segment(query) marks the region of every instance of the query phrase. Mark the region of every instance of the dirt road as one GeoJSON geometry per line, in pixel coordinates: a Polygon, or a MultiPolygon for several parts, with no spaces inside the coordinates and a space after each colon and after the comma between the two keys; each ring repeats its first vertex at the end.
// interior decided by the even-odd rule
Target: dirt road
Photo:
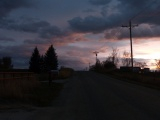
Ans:
{"type": "MultiPolygon", "coordinates": [[[[32,112],[27,112],[24,117],[21,117],[21,119],[26,120],[160,120],[160,91],[133,84],[111,78],[104,75],[99,74],[91,72],[76,72],[72,78],[67,80],[65,86],[60,95],[53,103],[52,107],[38,109],[32,112]]],[[[9,120],[19,120],[13,117],[9,120]]],[[[3,119],[2,118],[0,113],[0,119],[4,120],[5,120],[5,116],[3,119]]]]}

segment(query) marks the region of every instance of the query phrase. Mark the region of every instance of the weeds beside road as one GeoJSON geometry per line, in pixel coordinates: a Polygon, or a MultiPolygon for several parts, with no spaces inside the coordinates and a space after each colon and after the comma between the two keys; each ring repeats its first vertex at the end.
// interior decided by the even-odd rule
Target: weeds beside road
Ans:
{"type": "Polygon", "coordinates": [[[127,72],[115,71],[111,71],[109,72],[105,72],[107,73],[102,72],[102,73],[107,75],[108,77],[108,75],[114,78],[116,78],[120,80],[126,81],[132,83],[141,85],[152,88],[157,89],[159,89],[160,91],[160,73],[153,73],[155,72],[151,73],[152,72],[148,73],[137,73],[127,72]]]}
{"type": "Polygon", "coordinates": [[[0,82],[0,108],[4,108],[4,106],[10,106],[11,108],[16,105],[18,106],[24,104],[25,106],[25,104],[42,107],[45,106],[49,106],[53,100],[58,94],[61,89],[63,88],[63,84],[61,83],[52,83],[49,87],[48,83],[39,83],[41,82],[34,80],[36,81],[28,81],[21,80],[17,81],[6,81],[5,84],[1,84],[0,82]]]}
{"type": "MultiPolygon", "coordinates": [[[[48,82],[40,82],[48,80],[48,74],[35,74],[35,76],[30,79],[19,79],[15,80],[9,79],[0,81],[0,109],[6,108],[5,107],[5,106],[13,108],[11,107],[13,107],[21,105],[31,105],[41,107],[47,106],[51,105],[52,102],[57,96],[63,87],[63,83],[58,83],[52,82],[49,86],[48,82]]],[[[63,79],[67,78],[71,76],[73,72],[73,70],[69,69],[64,69],[60,71],[60,75],[55,78],[51,78],[54,79],[58,79],[63,78],[63,79]]]]}

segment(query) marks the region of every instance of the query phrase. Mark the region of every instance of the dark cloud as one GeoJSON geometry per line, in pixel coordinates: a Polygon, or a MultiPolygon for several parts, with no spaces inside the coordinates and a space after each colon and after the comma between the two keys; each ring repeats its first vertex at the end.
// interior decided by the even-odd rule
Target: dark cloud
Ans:
{"type": "Polygon", "coordinates": [[[39,44],[45,44],[49,41],[48,40],[40,39],[31,40],[33,39],[26,39],[28,40],[24,40],[24,44],[36,45],[39,44]]]}
{"type": "Polygon", "coordinates": [[[111,2],[111,0],[89,0],[89,2],[93,5],[103,5],[107,4],[111,2]]]}
{"type": "Polygon", "coordinates": [[[97,12],[93,9],[85,9],[87,10],[83,10],[83,12],[88,13],[97,12]]]}
{"type": "Polygon", "coordinates": [[[128,0],[130,1],[126,0],[117,0],[122,4],[120,5],[124,5],[125,8],[126,6],[129,7],[142,9],[144,6],[149,5],[147,4],[151,1],[149,0],[128,0]],[[142,8],[139,8],[140,7],[142,8]]]}
{"type": "Polygon", "coordinates": [[[48,38],[57,37],[63,36],[64,33],[56,26],[47,26],[49,27],[45,27],[39,31],[40,37],[44,38],[48,38]]]}
{"type": "Polygon", "coordinates": [[[0,41],[7,42],[14,42],[15,40],[15,39],[7,37],[1,36],[0,37],[0,41]]]}
{"type": "Polygon", "coordinates": [[[36,33],[39,34],[39,37],[44,38],[50,38],[58,36],[60,36],[64,33],[56,26],[51,25],[49,22],[45,21],[37,21],[33,19],[32,21],[32,19],[28,21],[26,20],[17,20],[19,21],[8,19],[3,19],[1,20],[0,21],[0,28],[11,30],[22,32],[36,33]]]}
{"type": "Polygon", "coordinates": [[[160,8],[159,10],[160,5],[160,1],[154,0],[153,1],[147,0],[141,0],[143,1],[135,0],[128,1],[126,0],[120,0],[121,2],[120,6],[119,4],[119,9],[123,11],[122,12],[126,15],[129,16],[130,14],[129,21],[131,18],[131,20],[136,22],[140,24],[143,23],[147,23],[158,24],[156,23],[160,24],[160,17],[156,16],[156,14],[160,12],[160,8]],[[131,9],[131,11],[128,11],[126,10],[131,9]],[[124,6],[123,9],[120,7],[123,6],[124,6]]]}
{"type": "Polygon", "coordinates": [[[105,0],[91,0],[89,1],[91,4],[98,5],[102,5],[101,12],[101,16],[88,16],[83,18],[81,17],[76,17],[68,21],[69,24],[71,28],[74,32],[89,33],[100,33],[105,32],[106,39],[107,38],[112,38],[116,36],[118,39],[129,38],[128,33],[129,35],[128,31],[124,30],[119,31],[117,36],[117,28],[122,26],[123,25],[128,25],[130,19],[131,21],[132,19],[132,23],[139,24],[140,26],[145,24],[154,25],[154,29],[153,27],[151,31],[148,27],[142,27],[134,33],[136,37],[154,37],[159,36],[158,32],[156,31],[159,31],[160,23],[160,17],[157,15],[160,14],[160,8],[159,10],[160,5],[158,1],[142,0],[143,1],[135,0],[119,0],[115,1],[105,0]]]}
{"type": "Polygon", "coordinates": [[[105,31],[104,35],[105,33],[105,38],[108,40],[112,39],[117,40],[121,40],[123,38],[129,38],[129,30],[127,29],[128,30],[124,29],[112,29],[105,31]]]}
{"type": "Polygon", "coordinates": [[[84,32],[84,33],[88,32],[95,33],[99,33],[105,31],[105,30],[121,26],[121,25],[127,21],[133,16],[137,13],[137,10],[127,10],[129,5],[130,5],[129,2],[125,2],[127,3],[123,5],[123,4],[122,0],[119,4],[116,2],[111,3],[113,4],[108,3],[111,1],[106,1],[92,0],[94,1],[89,1],[96,4],[103,3],[102,5],[104,5],[103,1],[104,3],[105,1],[106,5],[102,7],[101,12],[101,16],[88,16],[84,18],[78,17],[76,17],[68,21],[69,23],[69,24],[74,31],[80,32],[84,32]]]}
{"type": "Polygon", "coordinates": [[[12,10],[23,7],[28,7],[32,5],[31,0],[1,0],[0,3],[0,18],[7,16],[12,10]]]}
{"type": "Polygon", "coordinates": [[[94,33],[101,32],[107,28],[108,26],[107,21],[101,17],[87,16],[89,17],[87,17],[83,19],[79,17],[73,18],[73,19],[68,21],[72,29],[78,32],[92,32],[94,33]]]}
{"type": "Polygon", "coordinates": [[[39,21],[37,22],[33,21],[29,22],[31,21],[25,23],[21,22],[23,23],[15,23],[17,22],[9,24],[8,24],[7,28],[10,29],[17,31],[27,32],[31,32],[35,33],[38,32],[46,27],[51,26],[48,22],[44,21],[39,21]]]}
{"type": "Polygon", "coordinates": [[[134,31],[133,29],[133,33],[134,37],[139,38],[143,38],[156,37],[160,37],[159,30],[160,32],[160,26],[154,25],[143,24],[139,25],[137,28],[136,27],[134,31]]]}
{"type": "Polygon", "coordinates": [[[18,45],[12,46],[13,45],[7,46],[3,46],[3,48],[0,52],[2,56],[6,56],[4,55],[10,56],[17,57],[17,58],[21,56],[21,57],[26,56],[30,56],[32,52],[31,51],[33,50],[33,46],[25,44],[26,45],[20,45],[16,46],[18,45]]]}
{"type": "MultiPolygon", "coordinates": [[[[160,32],[160,26],[146,24],[142,24],[138,26],[133,28],[132,30],[132,34],[133,38],[138,38],[136,39],[145,38],[156,37],[160,37],[159,30],[160,32]]],[[[105,31],[105,38],[108,39],[113,39],[117,40],[128,39],[129,37],[129,29],[127,28],[121,28],[119,29],[112,29],[105,31]]]]}

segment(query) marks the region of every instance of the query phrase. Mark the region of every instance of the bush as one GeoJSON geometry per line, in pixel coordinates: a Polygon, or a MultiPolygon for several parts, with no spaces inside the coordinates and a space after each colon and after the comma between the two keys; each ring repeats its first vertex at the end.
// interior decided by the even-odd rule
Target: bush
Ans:
{"type": "Polygon", "coordinates": [[[61,68],[59,71],[59,78],[63,78],[61,79],[67,78],[71,76],[72,76],[72,75],[74,71],[72,68],[61,68]]]}

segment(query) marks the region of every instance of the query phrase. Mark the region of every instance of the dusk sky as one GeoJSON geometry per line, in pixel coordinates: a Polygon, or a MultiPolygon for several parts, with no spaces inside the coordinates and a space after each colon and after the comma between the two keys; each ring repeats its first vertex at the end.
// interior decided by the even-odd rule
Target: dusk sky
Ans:
{"type": "Polygon", "coordinates": [[[133,28],[133,42],[134,58],[138,61],[142,61],[147,63],[152,68],[151,64],[155,62],[155,59],[160,59],[160,0],[1,0],[0,3],[0,58],[7,56],[11,56],[13,62],[14,68],[28,68],[30,57],[35,47],[37,46],[41,55],[46,53],[45,52],[52,43],[58,55],[59,66],[71,67],[77,70],[83,69],[89,66],[90,62],[92,66],[95,62],[95,56],[94,51],[99,51],[98,57],[101,61],[105,60],[107,56],[111,53],[112,48],[116,48],[119,49],[119,56],[121,57],[124,50],[130,52],[129,29],[120,27],[123,25],[128,25],[131,18],[133,24],[138,24],[138,26],[133,28]]]}

